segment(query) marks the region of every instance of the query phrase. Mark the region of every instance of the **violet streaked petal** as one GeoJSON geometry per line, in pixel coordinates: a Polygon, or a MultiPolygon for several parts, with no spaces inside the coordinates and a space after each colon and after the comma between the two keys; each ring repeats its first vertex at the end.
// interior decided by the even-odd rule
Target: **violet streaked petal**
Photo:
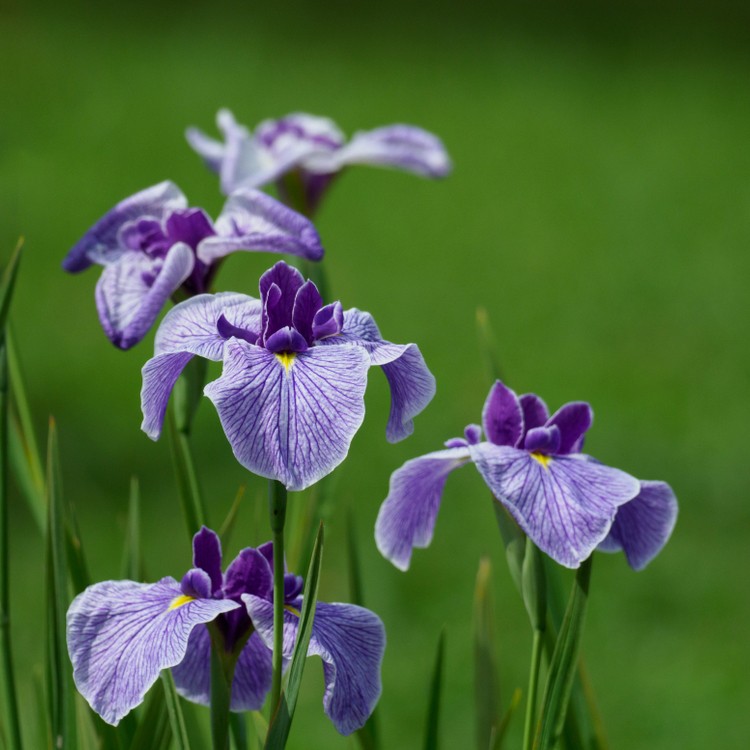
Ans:
{"type": "Polygon", "coordinates": [[[260,331],[260,302],[245,295],[232,293],[220,293],[215,295],[199,295],[179,304],[167,313],[157,331],[155,342],[155,356],[146,362],[142,369],[143,383],[141,394],[141,407],[144,419],[140,428],[153,440],[159,439],[170,394],[179,376],[194,354],[213,360],[221,360],[226,341],[217,328],[218,319],[225,316],[244,330],[260,331]]]}
{"type": "Polygon", "coordinates": [[[289,490],[302,490],[332,471],[346,456],[352,439],[364,419],[364,398],[369,362],[366,352],[357,346],[315,347],[295,356],[275,355],[262,348],[232,339],[226,345],[222,376],[206,386],[204,393],[216,406],[223,427],[237,460],[249,470],[263,477],[280,480],[289,490]]]}
{"type": "Polygon", "coordinates": [[[560,433],[559,428],[555,425],[548,427],[536,427],[527,431],[524,440],[523,449],[532,453],[537,452],[547,455],[555,454],[559,453],[560,443],[560,433]]]}
{"type": "Polygon", "coordinates": [[[258,340],[258,336],[254,333],[233,325],[227,319],[222,313],[216,323],[216,328],[220,336],[225,340],[234,337],[246,341],[251,344],[257,344],[258,340]]]}
{"type": "Polygon", "coordinates": [[[578,567],[608,534],[618,508],[635,497],[641,488],[638,480],[622,471],[591,461],[585,456],[536,457],[523,450],[484,442],[470,448],[472,459],[495,496],[506,508],[536,545],[560,564],[572,568],[578,567]]]}
{"type": "Polygon", "coordinates": [[[180,584],[181,591],[185,596],[202,599],[208,599],[212,598],[212,582],[210,577],[206,571],[197,567],[188,571],[183,577],[180,584]]]}
{"type": "Polygon", "coordinates": [[[221,542],[217,533],[203,525],[200,530],[193,535],[193,565],[197,568],[204,570],[211,580],[211,593],[216,594],[221,589],[223,581],[222,568],[222,557],[221,542]]]}
{"type": "Polygon", "coordinates": [[[283,261],[279,261],[261,276],[259,283],[259,289],[263,305],[262,312],[262,334],[264,342],[271,335],[281,328],[292,325],[292,320],[294,303],[297,292],[304,285],[304,280],[300,272],[283,261]]]}
{"type": "Polygon", "coordinates": [[[467,448],[469,444],[467,440],[463,438],[452,438],[444,441],[444,446],[447,448],[467,448]]]}
{"type": "Polygon", "coordinates": [[[467,443],[472,445],[477,444],[481,441],[482,434],[482,430],[480,425],[474,424],[470,424],[466,426],[464,433],[465,437],[467,443]]]}
{"type": "Polygon", "coordinates": [[[198,258],[208,265],[235,251],[259,251],[293,255],[316,261],[321,259],[324,253],[320,238],[313,224],[306,218],[268,195],[255,190],[241,189],[231,194],[215,224],[217,236],[209,237],[201,242],[197,250],[198,258]]]}
{"type": "Polygon", "coordinates": [[[519,401],[523,413],[524,427],[527,432],[532,429],[545,425],[549,416],[548,408],[543,400],[535,394],[529,393],[519,397],[519,401]]]}
{"type": "Polygon", "coordinates": [[[273,575],[272,570],[263,554],[254,548],[244,548],[229,566],[225,574],[224,595],[228,598],[237,599],[243,593],[251,593],[266,598],[271,596],[273,588],[273,575]]]}
{"type": "Polygon", "coordinates": [[[388,495],[381,506],[375,526],[375,539],[379,551],[398,568],[405,571],[409,566],[413,547],[426,547],[430,544],[445,482],[450,472],[462,466],[470,460],[469,447],[463,446],[434,452],[409,461],[391,475],[388,495]]]}
{"type": "Polygon", "coordinates": [[[188,277],[193,269],[195,258],[191,248],[181,242],[172,246],[164,259],[153,259],[143,253],[131,252],[124,254],[115,262],[105,267],[97,283],[95,297],[100,320],[107,336],[119,348],[128,349],[140,341],[151,327],[168,299],[188,277]]]}
{"type": "MultiPolygon", "coordinates": [[[[237,663],[232,687],[231,710],[236,712],[260,709],[271,686],[272,674],[271,652],[257,633],[253,633],[243,649],[237,663]]],[[[210,705],[210,637],[206,627],[196,627],[190,635],[186,656],[181,663],[172,669],[175,685],[179,694],[188,700],[203,705],[210,705]]]]}
{"type": "Polygon", "coordinates": [[[319,340],[340,334],[343,327],[344,319],[342,304],[338,301],[323,307],[317,311],[312,322],[312,332],[314,339],[319,340]]]}
{"type": "MultiPolygon", "coordinates": [[[[385,632],[381,620],[372,611],[350,604],[318,602],[316,606],[308,655],[318,655],[322,658],[326,689],[323,700],[324,709],[339,733],[347,735],[362,727],[374,709],[381,692],[381,668],[385,645],[385,632]]],[[[273,642],[273,608],[271,603],[257,597],[243,596],[249,614],[258,632],[269,647],[273,642]]],[[[298,627],[298,616],[285,610],[284,620],[283,653],[287,659],[292,655],[298,627]]]]}
{"type": "Polygon", "coordinates": [[[414,344],[401,345],[393,344],[382,339],[377,325],[370,314],[356,309],[344,310],[344,324],[340,335],[324,339],[319,343],[331,345],[354,344],[363,348],[369,353],[371,364],[382,366],[390,387],[392,400],[386,435],[388,442],[398,442],[414,432],[413,418],[427,406],[434,396],[436,388],[434,376],[428,369],[418,346],[414,344]]]}
{"type": "Polygon", "coordinates": [[[364,164],[397,168],[425,177],[438,178],[446,176],[451,170],[452,165],[442,141],[434,135],[420,128],[414,126],[397,124],[357,133],[352,138],[348,144],[329,154],[318,154],[305,160],[304,165],[307,170],[323,173],[335,172],[350,164],[364,164]]]}
{"type": "Polygon", "coordinates": [[[613,551],[624,550],[629,565],[635,570],[642,570],[662,549],[670,537],[676,522],[678,510],[677,500],[671,488],[667,483],[658,481],[642,481],[640,492],[634,499],[618,508],[616,517],[609,534],[598,548],[604,551],[613,551]]]}
{"type": "Polygon", "coordinates": [[[185,136],[188,143],[198,154],[203,160],[205,164],[212,172],[219,173],[224,155],[225,151],[225,147],[223,143],[207,135],[197,127],[188,127],[185,132],[185,136]]]}
{"type": "Polygon", "coordinates": [[[317,317],[316,313],[320,311],[323,303],[319,292],[314,282],[307,280],[298,291],[295,297],[292,318],[292,325],[305,339],[308,344],[312,345],[314,338],[314,321],[317,317]]]}
{"type": "Polygon", "coordinates": [[[126,250],[118,241],[120,229],[129,222],[142,218],[153,218],[160,221],[169,211],[187,208],[187,199],[173,182],[165,181],[137,193],[123,200],[107,213],[74,245],[65,258],[62,265],[66,271],[77,272],[85,269],[93,263],[106,264],[117,261],[126,250]]]}
{"type": "Polygon", "coordinates": [[[570,402],[563,406],[548,419],[547,426],[556,425],[560,431],[561,441],[559,450],[560,454],[579,453],[585,433],[590,428],[593,421],[593,411],[587,402],[570,402]]]}
{"type": "Polygon", "coordinates": [[[192,208],[186,210],[174,211],[168,216],[165,222],[165,232],[167,237],[172,243],[183,242],[193,248],[197,248],[201,241],[215,234],[214,226],[205,212],[199,208],[192,208]]]}
{"type": "Polygon", "coordinates": [[[265,348],[269,351],[276,354],[281,353],[300,353],[306,351],[309,347],[304,337],[295,329],[291,327],[284,327],[271,335],[266,339],[265,348]]]}
{"type": "Polygon", "coordinates": [[[92,707],[106,722],[115,725],[132,709],[141,703],[146,692],[157,679],[161,670],[178,664],[184,659],[190,634],[197,625],[212,621],[220,614],[238,608],[238,603],[227,600],[186,600],[177,582],[171,578],[165,578],[154,584],[141,584],[129,581],[109,581],[90,586],[72,602],[67,614],[67,644],[73,667],[76,686],[92,707]]]}
{"type": "Polygon", "coordinates": [[[517,446],[524,433],[523,414],[519,400],[514,391],[509,388],[498,379],[491,389],[484,405],[482,415],[482,422],[485,435],[490,442],[499,446],[517,446]]]}

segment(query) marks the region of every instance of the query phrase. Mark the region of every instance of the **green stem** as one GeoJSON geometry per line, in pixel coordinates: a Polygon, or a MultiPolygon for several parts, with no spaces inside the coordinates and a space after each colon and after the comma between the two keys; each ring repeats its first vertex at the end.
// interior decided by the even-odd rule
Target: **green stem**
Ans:
{"type": "Polygon", "coordinates": [[[535,720],[539,678],[539,674],[543,650],[544,636],[544,632],[540,630],[534,630],[533,639],[531,661],[524,728],[524,733],[523,750],[531,750],[535,734],[534,730],[536,722],[535,720]]]}
{"type": "Polygon", "coordinates": [[[280,482],[272,480],[269,483],[269,505],[271,528],[273,537],[274,617],[273,673],[271,695],[271,716],[275,712],[280,700],[282,671],[284,596],[284,527],[286,514],[287,496],[286,488],[280,482]]]}
{"type": "Polygon", "coordinates": [[[231,693],[235,668],[239,653],[238,648],[231,652],[226,651],[224,638],[215,622],[208,626],[211,639],[210,706],[210,716],[213,750],[229,750],[230,726],[229,719],[230,715],[231,693]]]}
{"type": "Polygon", "coordinates": [[[2,691],[5,701],[4,712],[6,725],[9,729],[9,750],[18,750],[22,747],[11,648],[9,597],[8,550],[9,545],[8,522],[8,388],[6,346],[3,340],[0,344],[0,653],[2,676],[2,691]]]}

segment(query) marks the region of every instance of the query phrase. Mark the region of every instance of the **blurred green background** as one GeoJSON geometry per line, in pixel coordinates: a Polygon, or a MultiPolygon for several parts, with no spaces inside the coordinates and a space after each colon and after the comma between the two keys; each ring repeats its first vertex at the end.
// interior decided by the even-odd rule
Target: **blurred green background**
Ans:
{"type": "MultiPolygon", "coordinates": [[[[507,381],[515,390],[540,392],[553,409],[566,400],[589,399],[598,417],[586,446],[597,458],[644,478],[669,480],[680,499],[680,516],[672,542],[646,571],[635,575],[620,556],[597,555],[583,647],[613,749],[741,747],[747,740],[749,486],[746,456],[750,317],[747,312],[750,233],[750,17],[740,4],[618,4],[604,12],[593,4],[534,3],[533,8],[463,4],[136,4],[4,2],[0,13],[0,255],[7,258],[20,233],[28,243],[12,315],[41,439],[49,413],[59,422],[66,494],[77,504],[89,564],[96,580],[119,577],[129,478],[139,476],[143,495],[143,546],[149,578],[183,574],[191,560],[165,440],[153,445],[139,430],[140,367],[152,352],[153,335],[128,353],[113,349],[98,326],[92,296],[98,273],[66,277],[59,262],[78,237],[116,201],[163,178],[177,181],[193,203],[216,215],[222,204],[217,183],[183,141],[184,127],[195,123],[212,133],[215,111],[226,105],[246,124],[298,110],[331,116],[347,133],[394,122],[416,123],[442,136],[455,162],[454,175],[440,184],[385,170],[353,168],[333,188],[316,222],[327,249],[326,267],[336,298],[373,313],[387,339],[418,342],[438,382],[438,393],[408,441],[392,446],[383,439],[389,396],[383,375],[373,372],[367,397],[368,417],[338,475],[338,507],[329,527],[321,599],[347,600],[345,510],[354,511],[368,605],[385,620],[388,637],[379,714],[386,748],[420,747],[435,643],[442,625],[447,629],[447,682],[444,689],[443,748],[473,746],[471,603],[479,556],[491,556],[504,701],[526,681],[530,638],[524,612],[509,579],[487,491],[471,466],[450,478],[432,547],[416,552],[410,573],[402,575],[376,553],[371,531],[392,470],[478,420],[488,386],[475,330],[475,308],[485,306],[495,330],[507,381]]],[[[20,496],[15,495],[12,516],[13,634],[30,748],[37,744],[31,673],[44,657],[44,548],[20,496]]],[[[210,403],[200,410],[195,452],[214,523],[220,523],[240,483],[249,485],[231,550],[266,539],[265,486],[235,464],[210,403]]],[[[290,744],[292,748],[347,748],[354,742],[338,736],[321,712],[321,667],[311,661],[290,744]]],[[[259,274],[275,259],[246,254],[226,262],[216,286],[254,294],[259,274]]],[[[519,745],[520,715],[508,746],[519,745]]]]}

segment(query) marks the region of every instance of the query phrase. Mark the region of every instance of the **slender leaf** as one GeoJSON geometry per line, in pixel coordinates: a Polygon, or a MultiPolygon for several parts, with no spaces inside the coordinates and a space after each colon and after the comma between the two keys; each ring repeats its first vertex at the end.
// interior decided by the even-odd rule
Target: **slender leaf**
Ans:
{"type": "Polygon", "coordinates": [[[516,688],[513,694],[508,708],[504,714],[497,728],[490,739],[489,750],[500,750],[512,719],[521,702],[522,692],[521,688],[516,688]]]}
{"type": "Polygon", "coordinates": [[[481,750],[486,750],[490,745],[490,738],[499,725],[500,703],[500,695],[497,671],[497,656],[491,588],[491,564],[489,558],[483,557],[480,561],[475,585],[473,626],[474,632],[474,673],[477,747],[481,750]]]}
{"type": "Polygon", "coordinates": [[[500,358],[495,336],[490,325],[488,313],[484,307],[478,307],[476,311],[476,322],[481,355],[484,361],[486,370],[492,381],[502,378],[502,369],[500,365],[500,358]]]}
{"type": "Polygon", "coordinates": [[[164,750],[171,739],[171,729],[164,690],[152,689],[147,695],[137,729],[130,745],[130,750],[164,750]]]}
{"type": "Polygon", "coordinates": [[[4,332],[11,304],[24,242],[23,238],[20,238],[3,273],[2,279],[0,281],[0,331],[4,332]]]}
{"type": "Polygon", "coordinates": [[[190,744],[185,725],[185,721],[182,712],[172,675],[171,670],[165,668],[160,675],[164,690],[164,695],[174,744],[177,750],[190,750],[190,744]]]}
{"type": "Polygon", "coordinates": [[[65,542],[65,525],[56,423],[51,418],[49,427],[47,475],[47,491],[48,519],[47,523],[49,658],[50,671],[51,723],[55,747],[71,750],[76,747],[74,705],[75,696],[65,640],[66,624],[66,614],[69,601],[67,586],[68,576],[68,567],[65,542]]]}
{"type": "Polygon", "coordinates": [[[426,725],[424,746],[425,750],[437,750],[439,744],[440,695],[442,690],[445,644],[445,630],[444,627],[439,636],[433,673],[431,682],[426,725]]]}
{"type": "Polygon", "coordinates": [[[249,750],[247,727],[244,713],[230,713],[230,728],[235,750],[249,750]]]}
{"type": "Polygon", "coordinates": [[[505,549],[508,566],[514,583],[519,592],[522,592],[522,574],[526,540],[525,536],[504,507],[493,497],[492,502],[498,525],[505,549]]]}
{"type": "Polygon", "coordinates": [[[173,401],[176,419],[176,425],[179,431],[188,437],[190,433],[193,419],[202,400],[203,390],[206,379],[208,361],[201,357],[194,357],[187,365],[175,385],[173,393],[173,401]]]}
{"type": "Polygon", "coordinates": [[[315,541],[303,593],[303,602],[298,625],[297,638],[291,661],[286,689],[283,693],[278,707],[272,719],[264,750],[283,750],[286,744],[295,710],[306,660],[308,647],[311,634],[317,600],[324,539],[323,525],[321,522],[315,541]]]}
{"type": "Polygon", "coordinates": [[[568,606],[559,631],[556,647],[550,664],[543,702],[540,729],[536,746],[540,750],[551,750],[562,733],[564,723],[571,691],[576,674],[589,588],[592,563],[592,557],[588,557],[577,571],[568,606]]]}
{"type": "Polygon", "coordinates": [[[246,486],[242,485],[238,489],[231,507],[220,529],[219,534],[223,548],[225,549],[229,546],[229,542],[237,520],[239,509],[246,491],[246,486]]]}
{"type": "Polygon", "coordinates": [[[264,716],[260,711],[251,711],[249,713],[252,731],[251,733],[255,740],[254,746],[258,748],[263,748],[269,729],[268,722],[264,716]]]}
{"type": "Polygon", "coordinates": [[[178,429],[175,418],[174,411],[170,409],[168,417],[171,449],[181,504],[188,532],[191,538],[207,521],[200,494],[197,478],[187,435],[178,429]]]}
{"type": "Polygon", "coordinates": [[[12,654],[10,626],[11,622],[10,607],[8,507],[8,384],[6,346],[0,336],[0,693],[3,699],[2,714],[2,725],[8,729],[4,741],[11,750],[22,750],[22,741],[12,654]]]}
{"type": "MultiPolygon", "coordinates": [[[[359,606],[364,606],[364,598],[361,571],[353,512],[349,509],[347,517],[347,557],[349,577],[350,595],[351,602],[359,606]]],[[[363,750],[377,750],[380,746],[378,739],[379,735],[377,721],[377,709],[374,709],[364,726],[356,731],[356,736],[363,750]]]]}

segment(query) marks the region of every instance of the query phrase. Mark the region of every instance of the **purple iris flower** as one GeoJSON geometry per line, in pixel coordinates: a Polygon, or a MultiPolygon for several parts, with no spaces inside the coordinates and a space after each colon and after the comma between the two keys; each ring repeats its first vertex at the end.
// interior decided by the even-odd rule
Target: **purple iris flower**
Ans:
{"type": "Polygon", "coordinates": [[[200,208],[189,208],[182,192],[172,182],[163,182],[140,192],[120,202],[97,222],[70,251],[63,262],[63,269],[78,273],[93,264],[103,265],[104,269],[96,287],[96,303],[101,323],[109,339],[119,348],[129,349],[144,337],[171,295],[191,296],[208,291],[219,262],[225,256],[239,249],[293,254],[312,260],[321,260],[323,251],[317,232],[308,220],[267,195],[255,190],[242,190],[231,194],[215,224],[200,208]]]}
{"type": "Polygon", "coordinates": [[[349,142],[331,119],[300,113],[291,114],[279,119],[262,121],[253,133],[237,122],[229,110],[221,109],[217,116],[217,124],[225,142],[215,141],[196,128],[189,128],[186,133],[188,142],[211,170],[220,174],[222,192],[227,194],[240,187],[256,188],[272,182],[278,183],[282,196],[286,189],[281,179],[287,173],[296,172],[301,179],[308,211],[314,210],[328,185],[337,172],[352,164],[366,164],[397,168],[430,178],[444,177],[451,171],[451,162],[441,141],[434,135],[418,127],[398,124],[356,133],[349,142]]]}
{"type": "Polygon", "coordinates": [[[389,494],[380,509],[374,536],[381,553],[402,571],[408,569],[413,547],[427,547],[431,541],[444,485],[450,472],[472,461],[495,496],[539,548],[563,566],[576,568],[598,547],[606,551],[624,550],[629,563],[637,570],[645,566],[665,545],[676,521],[677,503],[671,488],[663,482],[641,482],[623,471],[605,466],[581,452],[584,438],[594,419],[591,407],[585,402],[569,402],[550,417],[545,403],[535,394],[517,395],[498,380],[490,391],[483,410],[482,423],[486,440],[482,441],[482,427],[473,424],[466,427],[465,437],[447,441],[445,449],[409,461],[391,476],[389,494]]]}
{"type": "MultiPolygon", "coordinates": [[[[204,527],[193,538],[193,567],[179,582],[168,576],[151,585],[127,581],[108,581],[92,585],[74,599],[67,613],[67,642],[77,688],[103,720],[114,725],[140,703],[163,669],[171,668],[178,692],[188,700],[208,706],[210,699],[210,633],[205,625],[213,623],[227,652],[238,655],[232,688],[231,711],[260,710],[271,685],[273,636],[273,543],[242,550],[222,575],[220,539],[214,532],[204,527]]],[[[380,672],[385,645],[385,633],[381,620],[372,612],[356,605],[317,602],[308,653],[322,657],[325,683],[324,709],[340,733],[348,734],[363,726],[382,692],[380,672]]],[[[284,575],[284,631],[283,654],[287,661],[292,655],[297,633],[304,581],[298,575],[284,575]]]]}
{"type": "Polygon", "coordinates": [[[315,285],[281,260],[260,278],[260,300],[240,294],[199,295],[172,308],[156,333],[155,356],[143,367],[142,409],[144,417],[142,428],[153,440],[159,438],[170,392],[183,369],[194,355],[224,363],[221,377],[205,386],[204,393],[214,404],[238,462],[257,475],[281,481],[289,490],[303,490],[333,470],[346,456],[351,442],[365,417],[364,395],[370,366],[382,366],[391,389],[392,403],[386,431],[387,440],[395,443],[413,432],[413,419],[429,403],[435,392],[435,382],[416,344],[398,345],[383,340],[371,314],[354,309],[344,311],[340,302],[324,305],[315,285]]]}

